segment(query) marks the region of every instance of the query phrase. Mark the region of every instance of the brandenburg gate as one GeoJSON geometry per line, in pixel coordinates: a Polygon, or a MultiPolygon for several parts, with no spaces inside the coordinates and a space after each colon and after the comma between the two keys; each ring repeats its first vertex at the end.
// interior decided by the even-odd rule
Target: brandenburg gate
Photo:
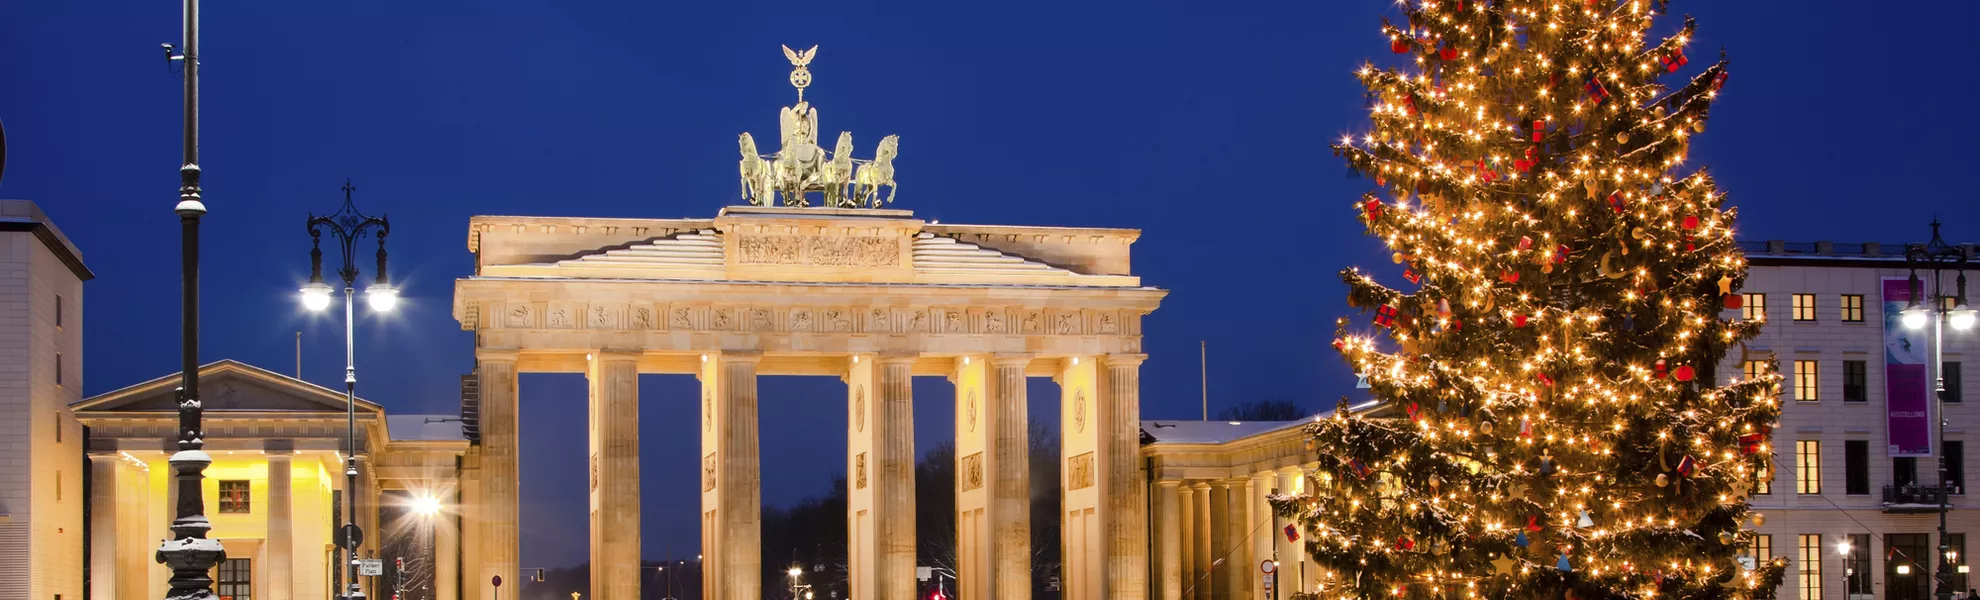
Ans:
{"type": "Polygon", "coordinates": [[[589,380],[591,599],[637,600],[640,586],[639,385],[641,373],[694,374],[700,381],[701,538],[704,598],[751,600],[763,598],[757,378],[761,375],[836,375],[846,383],[849,585],[853,599],[909,600],[915,596],[916,524],[912,376],[947,376],[954,384],[954,421],[959,592],[970,599],[1028,599],[1032,585],[1026,377],[1054,377],[1061,390],[1063,569],[1066,599],[1145,599],[1148,586],[1147,485],[1137,463],[1142,322],[1166,294],[1130,274],[1129,250],[1138,230],[934,224],[890,207],[897,138],[885,137],[872,159],[854,158],[850,133],[842,133],[832,153],[817,145],[817,111],[802,99],[815,49],[786,50],[800,101],[783,109],[779,151],[759,155],[749,135],[740,136],[742,204],[701,219],[621,219],[483,216],[471,218],[468,247],[476,256],[475,274],[456,282],[453,315],[476,336],[482,443],[470,452],[462,484],[464,569],[475,597],[493,600],[490,577],[518,581],[518,373],[584,373],[589,380]]]}

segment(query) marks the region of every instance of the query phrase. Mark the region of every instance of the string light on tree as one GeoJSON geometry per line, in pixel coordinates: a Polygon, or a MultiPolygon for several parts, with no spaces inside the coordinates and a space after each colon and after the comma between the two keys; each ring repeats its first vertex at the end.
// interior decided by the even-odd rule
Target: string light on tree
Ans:
{"type": "Polygon", "coordinates": [[[1395,418],[1366,418],[1341,411],[1307,426],[1316,469],[1300,493],[1273,496],[1274,509],[1295,522],[1327,585],[1304,597],[1329,600],[1507,598],[1738,600],[1771,597],[1787,562],[1737,561],[1762,516],[1748,510],[1745,496],[1772,469],[1769,437],[1780,410],[1777,369],[1721,384],[1714,365],[1759,330],[1761,322],[1731,319],[1747,263],[1733,242],[1735,214],[1704,169],[1686,166],[1688,151],[1728,78],[1728,61],[1690,65],[1694,21],[1663,20],[1667,2],[1636,0],[1404,0],[1402,23],[1384,21],[1381,35],[1398,60],[1391,66],[1365,64],[1354,74],[1367,89],[1369,131],[1343,137],[1334,152],[1377,188],[1352,203],[1352,213],[1388,247],[1394,267],[1343,270],[1351,304],[1369,313],[1367,324],[1342,320],[1334,345],[1395,418]]]}

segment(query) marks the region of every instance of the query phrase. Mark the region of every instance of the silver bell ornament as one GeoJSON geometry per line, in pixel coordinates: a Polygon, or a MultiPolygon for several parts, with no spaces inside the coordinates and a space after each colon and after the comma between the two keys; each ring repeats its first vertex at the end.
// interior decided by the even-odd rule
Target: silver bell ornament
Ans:
{"type": "Polygon", "coordinates": [[[1757,527],[1759,526],[1763,526],[1766,520],[1765,514],[1760,512],[1754,512],[1751,516],[1752,524],[1757,527]]]}
{"type": "Polygon", "coordinates": [[[1718,535],[1719,542],[1726,545],[1731,545],[1734,541],[1734,535],[1730,532],[1720,532],[1718,535]]]}
{"type": "Polygon", "coordinates": [[[1669,478],[1667,474],[1663,473],[1659,473],[1655,479],[1655,485],[1658,487],[1665,487],[1669,485],[1669,478]]]}

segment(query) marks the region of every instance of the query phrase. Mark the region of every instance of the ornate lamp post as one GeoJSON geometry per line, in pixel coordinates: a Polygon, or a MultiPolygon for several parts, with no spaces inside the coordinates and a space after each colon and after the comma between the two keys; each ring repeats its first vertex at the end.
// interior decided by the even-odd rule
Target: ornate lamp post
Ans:
{"type": "Polygon", "coordinates": [[[153,558],[171,569],[167,600],[213,600],[211,570],[226,554],[220,542],[205,537],[212,525],[203,513],[202,473],[212,460],[203,450],[202,409],[198,394],[198,240],[200,220],[205,213],[199,181],[201,172],[198,162],[198,0],[184,0],[183,53],[174,57],[171,44],[163,44],[168,64],[179,60],[184,84],[183,155],[178,203],[175,207],[182,229],[182,384],[178,391],[179,438],[176,452],[168,459],[178,482],[171,527],[172,537],[162,543],[153,558]]]}
{"type": "Polygon", "coordinates": [[[338,211],[324,216],[310,215],[306,223],[312,240],[310,281],[301,289],[303,305],[314,313],[327,309],[331,301],[331,287],[323,280],[320,241],[323,230],[327,229],[339,244],[342,265],[338,272],[343,282],[346,359],[345,379],[347,412],[347,434],[345,456],[344,524],[341,529],[339,544],[343,550],[349,584],[346,599],[357,600],[365,598],[358,582],[358,561],[356,551],[362,540],[362,531],[356,524],[354,489],[357,475],[357,446],[355,436],[355,385],[353,317],[355,286],[359,273],[354,261],[357,242],[375,228],[378,242],[376,279],[366,292],[368,302],[373,311],[388,312],[397,304],[397,290],[392,287],[387,276],[385,240],[390,228],[387,217],[370,217],[356,210],[350,196],[355,189],[348,181],[341,189],[345,192],[345,201],[338,211]]]}
{"type": "Polygon", "coordinates": [[[1954,554],[1947,541],[1947,518],[1949,511],[1947,459],[1943,447],[1946,423],[1944,412],[1947,391],[1943,368],[1943,343],[1944,327],[1949,324],[1956,330],[1970,330],[1976,321],[1975,311],[1966,304],[1966,278],[1964,273],[1968,260],[1965,248],[1947,244],[1940,235],[1940,223],[1935,219],[1931,225],[1933,233],[1929,243],[1908,245],[1906,252],[1907,267],[1911,271],[1909,285],[1911,296],[1910,305],[1901,312],[1901,322],[1907,329],[1920,329],[1929,322],[1933,329],[1933,358],[1930,367],[1935,376],[1934,408],[1937,418],[1937,438],[1941,443],[1937,450],[1939,522],[1939,561],[1935,576],[1938,600],[1950,600],[1955,593],[1952,587],[1954,554]],[[1921,268],[1930,272],[1932,291],[1929,303],[1919,301],[1924,291],[1918,274],[1921,268]],[[1942,276],[1945,271],[1956,272],[1956,295],[1947,295],[1942,276]],[[1953,306],[1946,306],[1945,299],[1953,299],[1953,306]]]}

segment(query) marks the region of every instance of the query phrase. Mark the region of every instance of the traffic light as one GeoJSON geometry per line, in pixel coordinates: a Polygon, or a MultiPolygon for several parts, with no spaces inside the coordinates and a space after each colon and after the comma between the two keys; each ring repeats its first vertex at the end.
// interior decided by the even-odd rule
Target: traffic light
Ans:
{"type": "Polygon", "coordinates": [[[395,571],[403,571],[404,567],[403,557],[395,557],[395,571]]]}
{"type": "Polygon", "coordinates": [[[533,581],[538,582],[544,582],[544,569],[540,568],[534,569],[533,581]]]}

